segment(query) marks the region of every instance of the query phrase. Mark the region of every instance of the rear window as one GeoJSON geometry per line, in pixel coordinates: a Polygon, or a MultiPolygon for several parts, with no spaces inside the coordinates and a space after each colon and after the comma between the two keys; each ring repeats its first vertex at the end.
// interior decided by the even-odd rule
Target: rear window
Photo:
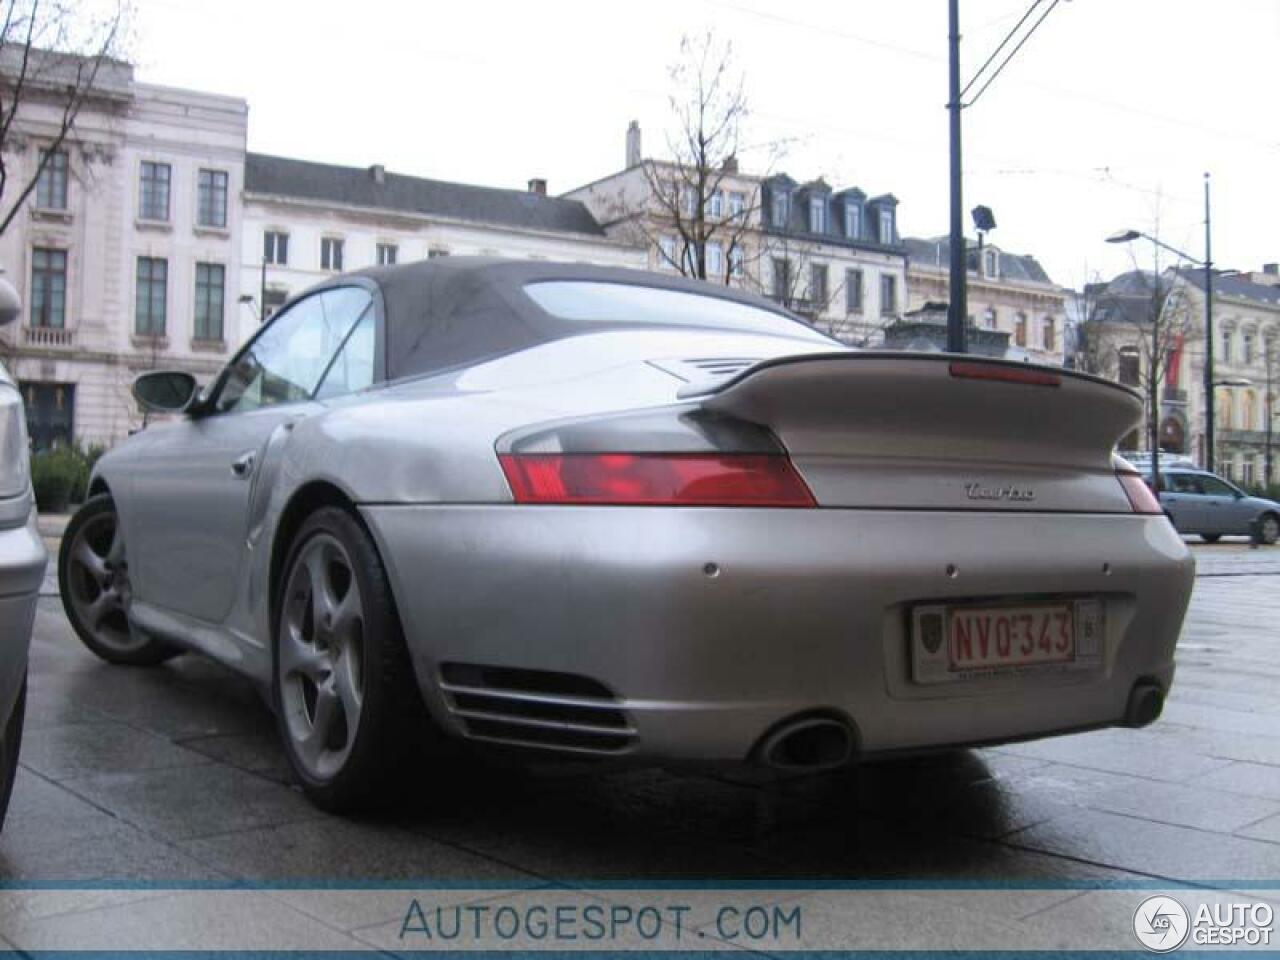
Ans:
{"type": "Polygon", "coordinates": [[[554,280],[525,284],[524,291],[541,308],[554,317],[569,321],[615,325],[671,327],[682,326],[767,334],[821,343],[835,342],[806,325],[777,312],[719,297],[663,288],[608,282],[554,280]]]}

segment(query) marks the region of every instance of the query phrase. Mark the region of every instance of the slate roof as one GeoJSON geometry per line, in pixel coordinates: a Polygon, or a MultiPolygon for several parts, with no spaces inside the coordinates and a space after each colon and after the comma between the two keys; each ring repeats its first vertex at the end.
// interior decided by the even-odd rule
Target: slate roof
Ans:
{"type": "MultiPolygon", "coordinates": [[[[1152,299],[1155,292],[1155,277],[1148,271],[1130,271],[1118,275],[1108,282],[1086,285],[1085,295],[1093,299],[1093,305],[1089,322],[1147,325],[1151,324],[1152,299]]],[[[1169,284],[1168,278],[1160,277],[1161,288],[1167,288],[1169,284]]]]}
{"type": "MultiPolygon", "coordinates": [[[[1234,297],[1253,300],[1270,305],[1280,306],[1280,286],[1275,286],[1253,282],[1246,277],[1230,275],[1215,275],[1214,282],[1215,297],[1234,297]]],[[[1204,290],[1204,271],[1199,269],[1178,269],[1179,276],[1200,290],[1204,290]]]]}
{"type": "MultiPolygon", "coordinates": [[[[1014,254],[998,247],[999,252],[1000,280],[1049,284],[1053,283],[1044,269],[1033,256],[1014,254]]],[[[941,237],[930,239],[907,237],[901,241],[906,248],[909,260],[947,268],[950,261],[950,247],[949,238],[941,237]]],[[[979,265],[977,259],[977,245],[972,243],[967,249],[969,270],[977,272],[979,265]]]]}
{"type": "Polygon", "coordinates": [[[245,193],[273,195],[410,214],[432,215],[501,226],[604,237],[604,230],[582,203],[574,200],[545,196],[526,191],[493,188],[421,178],[386,172],[379,183],[371,168],[354,168],[248,152],[245,169],[245,193]]]}

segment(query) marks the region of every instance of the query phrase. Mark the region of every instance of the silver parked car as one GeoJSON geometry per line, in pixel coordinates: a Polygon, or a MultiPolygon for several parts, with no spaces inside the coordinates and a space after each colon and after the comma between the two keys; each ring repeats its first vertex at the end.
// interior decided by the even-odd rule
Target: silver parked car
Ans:
{"type": "MultiPolygon", "coordinates": [[[[17,768],[25,710],[27,660],[38,595],[48,557],[38,532],[29,471],[29,453],[22,396],[4,366],[0,363],[0,829],[3,825],[17,768]]],[[[17,315],[17,299],[10,284],[0,279],[0,325],[10,321],[17,315]]]]}
{"type": "Polygon", "coordinates": [[[1160,502],[1180,533],[1200,535],[1207,542],[1215,542],[1225,535],[1251,536],[1256,526],[1259,538],[1265,543],[1274,545],[1280,537],[1280,503],[1260,497],[1251,496],[1217,475],[1202,470],[1178,466],[1160,470],[1160,502]]]}
{"type": "Polygon", "coordinates": [[[280,310],[203,393],[185,373],[147,373],[134,387],[141,402],[182,416],[139,433],[98,461],[88,501],[65,535],[58,569],[67,613],[83,640],[106,660],[144,665],[188,649],[212,656],[269,688],[289,760],[317,803],[344,810],[367,800],[418,755],[405,751],[455,738],[572,756],[650,761],[753,761],[791,769],[819,769],[888,752],[1001,741],[1155,719],[1174,674],[1174,649],[1192,584],[1193,560],[1141,479],[1110,452],[1141,415],[1141,400],[1128,388],[1074,373],[963,356],[853,352],[764,300],[719,286],[627,270],[452,257],[355,273],[322,284],[280,310]]]}

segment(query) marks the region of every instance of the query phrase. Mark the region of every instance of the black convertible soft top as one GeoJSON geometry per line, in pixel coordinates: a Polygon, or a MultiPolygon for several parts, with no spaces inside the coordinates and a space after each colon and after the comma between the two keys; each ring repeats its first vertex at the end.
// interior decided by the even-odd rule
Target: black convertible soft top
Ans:
{"type": "MultiPolygon", "coordinates": [[[[717,284],[631,269],[498,258],[449,256],[395,266],[368,268],[347,276],[371,279],[381,291],[385,321],[386,376],[391,380],[425,374],[474,363],[555,340],[584,333],[588,328],[581,322],[553,316],[523,292],[525,284],[555,280],[615,283],[680,291],[737,302],[776,315],[781,324],[797,323],[812,335],[812,329],[770,301],[717,284]]],[[[627,327],[626,323],[601,321],[590,326],[627,327]]],[[[339,277],[325,286],[342,284],[339,277]]]]}

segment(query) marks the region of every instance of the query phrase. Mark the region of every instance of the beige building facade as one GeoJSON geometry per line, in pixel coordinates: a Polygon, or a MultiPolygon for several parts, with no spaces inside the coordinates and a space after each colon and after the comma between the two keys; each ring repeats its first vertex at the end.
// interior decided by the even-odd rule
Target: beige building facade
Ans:
{"type": "MultiPolygon", "coordinates": [[[[1007,252],[994,245],[971,242],[967,246],[969,269],[967,279],[968,322],[971,327],[1008,335],[1006,357],[1060,367],[1065,360],[1068,293],[1052,281],[1034,257],[1007,252]]],[[[913,312],[949,302],[949,243],[947,238],[924,239],[908,238],[904,241],[909,257],[907,272],[907,310],[913,312]]]]}
{"type": "Polygon", "coordinates": [[[28,182],[45,150],[51,155],[38,184],[0,240],[0,266],[23,296],[23,321],[0,330],[0,349],[25,398],[34,446],[40,448],[61,444],[110,445],[142,422],[129,390],[133,377],[146,369],[175,366],[208,376],[220,367],[241,337],[234,306],[239,296],[238,258],[247,104],[239,99],[137,83],[128,64],[109,64],[69,137],[54,150],[61,110],[55,101],[26,100],[5,150],[11,184],[28,182]]]}

